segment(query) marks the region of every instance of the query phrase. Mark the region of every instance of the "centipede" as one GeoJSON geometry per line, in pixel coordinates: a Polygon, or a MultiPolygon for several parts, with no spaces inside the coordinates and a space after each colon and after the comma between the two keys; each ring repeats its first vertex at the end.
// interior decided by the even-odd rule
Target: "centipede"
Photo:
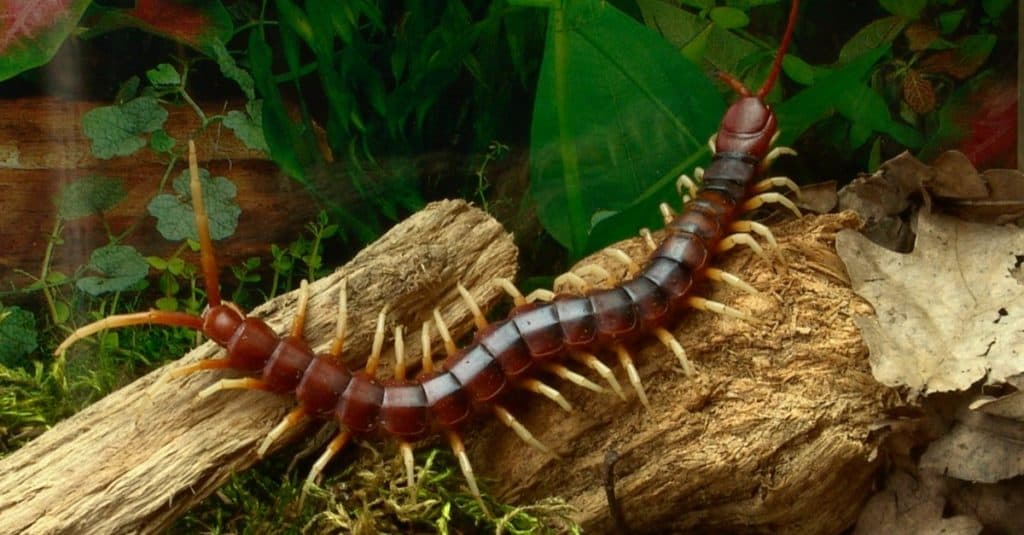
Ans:
{"type": "MultiPolygon", "coordinates": [[[[260,390],[294,398],[296,405],[266,437],[256,452],[260,457],[289,430],[308,418],[336,422],[338,431],[311,468],[305,483],[313,484],[336,455],[354,439],[396,440],[410,485],[414,477],[413,444],[432,437],[442,436],[450,445],[469,490],[488,515],[462,439],[477,415],[490,414],[512,429],[527,445],[552,454],[509,410],[507,400],[523,389],[566,405],[561,392],[537,378],[542,369],[570,383],[600,392],[607,390],[568,365],[574,362],[596,374],[620,397],[627,398],[609,362],[621,365],[641,405],[649,404],[630,349],[649,340],[663,344],[675,356],[685,376],[698,373],[671,330],[689,310],[707,311],[746,320],[752,319],[742,311],[697,295],[705,280],[727,284],[747,292],[758,292],[741,278],[712,266],[714,260],[736,246],[745,246],[766,257],[754,234],[773,247],[778,246],[768,226],[742,217],[767,204],[778,204],[801,217],[799,208],[777,189],[786,188],[799,195],[799,187],[787,177],[761,178],[777,156],[796,153],[787,147],[773,147],[778,135],[778,120],[764,99],[779,77],[782,61],[792,39],[799,1],[792,1],[786,28],[769,72],[761,87],[753,92],[731,74],[717,74],[737,95],[709,142],[713,157],[707,169],[679,177],[677,188],[685,201],[678,215],[663,203],[664,237],[658,244],[650,232],[641,231],[650,253],[642,266],[619,249],[609,248],[604,251],[627,266],[627,276],[606,288],[594,288],[583,279],[584,270],[570,271],[555,279],[555,288],[567,283],[579,291],[571,294],[540,290],[525,296],[507,279],[493,281],[509,294],[514,304],[505,319],[489,322],[466,288],[457,288],[473,315],[476,331],[470,342],[458,347],[438,309],[421,325],[424,353],[417,373],[412,377],[404,357],[403,329],[395,328],[393,342],[397,361],[392,378],[382,379],[377,374],[385,339],[386,308],[379,313],[371,352],[363,369],[349,369],[341,360],[347,328],[347,286],[342,281],[335,338],[328,351],[316,354],[303,337],[309,291],[306,281],[301,283],[298,310],[288,333],[279,334],[260,318],[252,317],[221,296],[216,262],[205,209],[194,142],[189,142],[190,186],[200,246],[200,259],[208,305],[201,314],[155,310],[110,316],[77,329],[55,350],[59,355],[79,340],[107,329],[139,325],[178,326],[198,331],[224,348],[224,355],[172,369],[171,379],[202,371],[231,369],[244,376],[219,380],[199,394],[204,397],[226,390],[260,390]],[[436,362],[430,352],[430,330],[438,331],[447,357],[436,362]]],[[[603,268],[589,266],[599,277],[612,278],[603,268]]]]}

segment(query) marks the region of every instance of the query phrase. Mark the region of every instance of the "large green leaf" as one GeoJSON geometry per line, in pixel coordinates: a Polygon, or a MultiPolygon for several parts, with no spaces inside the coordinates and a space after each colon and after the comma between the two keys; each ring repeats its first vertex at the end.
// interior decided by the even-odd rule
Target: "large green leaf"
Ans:
{"type": "MultiPolygon", "coordinates": [[[[537,205],[539,218],[547,230],[575,256],[585,253],[593,213],[622,210],[639,198],[650,198],[678,175],[708,152],[705,142],[713,132],[724,110],[719,94],[703,73],[657,34],[607,4],[596,0],[576,0],[551,9],[546,48],[536,95],[531,135],[531,194],[537,205]]],[[[619,217],[614,230],[604,233],[604,238],[635,232],[619,217]]],[[[657,210],[651,210],[640,223],[657,220],[657,210]]]]}
{"type": "Polygon", "coordinates": [[[192,1],[170,0],[135,0],[133,8],[127,9],[96,7],[97,16],[93,27],[83,35],[87,37],[126,27],[134,27],[150,33],[162,36],[195,48],[213,57],[219,43],[227,42],[232,36],[234,30],[230,15],[219,0],[202,0],[192,1]]]}
{"type": "Polygon", "coordinates": [[[90,0],[0,0],[0,81],[10,78],[24,71],[44,64],[49,61],[77,24],[84,11],[90,5],[90,0]]]}

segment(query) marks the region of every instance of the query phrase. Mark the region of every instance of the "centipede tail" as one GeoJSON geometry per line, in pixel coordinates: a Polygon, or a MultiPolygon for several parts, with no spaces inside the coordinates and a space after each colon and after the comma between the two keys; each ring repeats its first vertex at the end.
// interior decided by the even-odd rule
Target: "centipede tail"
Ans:
{"type": "MultiPolygon", "coordinates": [[[[157,311],[109,317],[75,331],[56,351],[61,352],[76,341],[104,329],[143,324],[183,326],[200,331],[226,349],[225,356],[174,370],[174,377],[209,369],[231,368],[246,373],[246,378],[221,380],[203,392],[204,397],[225,389],[257,389],[294,397],[298,403],[257,449],[261,456],[271,444],[304,419],[334,420],[341,429],[312,468],[307,480],[311,484],[337,453],[355,437],[387,436],[397,440],[411,486],[413,481],[412,443],[433,436],[444,436],[451,446],[474,496],[483,504],[461,437],[473,414],[493,414],[529,445],[555,456],[555,450],[539,441],[505,406],[506,398],[519,389],[539,394],[568,410],[573,409],[558,390],[538,380],[541,370],[594,391],[611,391],[626,399],[616,375],[600,356],[612,357],[623,369],[640,402],[647,406],[648,399],[628,348],[637,341],[653,338],[667,346],[688,375],[697,371],[670,330],[689,308],[750,320],[746,313],[694,294],[703,280],[720,281],[755,294],[757,290],[733,275],[711,267],[716,256],[740,244],[765,254],[751,232],[776,245],[769,228],[740,216],[767,203],[778,203],[800,215],[793,202],[772,190],[781,187],[800,191],[788,177],[771,177],[757,182],[768,162],[792,150],[770,147],[777,132],[777,119],[762,100],[776,81],[795,23],[799,2],[793,0],[788,25],[768,78],[755,93],[730,76],[721,77],[741,95],[728,109],[711,143],[715,154],[708,168],[680,178],[678,188],[688,198],[678,216],[665,207],[665,236],[659,245],[648,232],[643,235],[651,254],[642,266],[617,248],[605,252],[628,270],[627,278],[609,288],[595,289],[578,273],[563,274],[558,280],[578,288],[579,296],[540,291],[525,297],[507,280],[494,281],[511,295],[515,306],[507,318],[489,323],[469,293],[458,288],[474,316],[477,329],[473,342],[458,348],[439,313],[421,328],[424,352],[418,375],[408,379],[402,329],[394,331],[396,365],[393,379],[378,379],[376,372],[385,338],[386,310],[379,315],[372,352],[364,370],[349,370],[341,361],[346,331],[346,285],[340,288],[336,339],[327,353],[316,354],[302,337],[308,288],[303,280],[299,309],[289,333],[283,336],[220,297],[217,271],[198,175],[194,144],[189,143],[191,183],[209,305],[201,316],[157,311]],[[437,330],[444,343],[446,358],[437,364],[430,351],[430,330],[437,330]],[[594,371],[607,385],[607,389],[565,366],[571,360],[594,371]]],[[[610,280],[608,271],[593,266],[588,273],[610,280]]]]}

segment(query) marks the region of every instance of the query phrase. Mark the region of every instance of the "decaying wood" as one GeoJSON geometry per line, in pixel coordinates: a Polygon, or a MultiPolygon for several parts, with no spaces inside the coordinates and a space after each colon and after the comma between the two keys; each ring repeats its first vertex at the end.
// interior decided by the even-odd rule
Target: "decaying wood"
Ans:
{"type": "MultiPolygon", "coordinates": [[[[870,307],[850,290],[844,267],[833,250],[836,231],[857,224],[850,213],[806,218],[774,228],[787,263],[773,265],[745,250],[728,253],[720,267],[738,275],[765,294],[757,297],[724,287],[713,287],[712,297],[753,315],[759,322],[753,325],[707,312],[691,312],[675,332],[700,373],[694,377],[684,377],[674,356],[656,342],[633,351],[652,407],[645,411],[630,390],[628,401],[562,386],[576,410],[570,415],[543,399],[531,399],[529,410],[517,409],[523,423],[562,457],[556,460],[525,446],[500,425],[490,424],[468,440],[477,470],[490,481],[490,491],[519,504],[555,494],[579,509],[576,517],[587,533],[616,533],[603,488],[605,454],[611,449],[622,457],[615,468],[617,495],[627,523],[637,532],[838,533],[853,522],[872,485],[879,436],[872,431],[896,398],[871,377],[866,350],[852,317],[871,313],[870,307]]],[[[648,254],[638,239],[618,244],[638,260],[648,254]]],[[[623,270],[605,256],[595,255],[582,263],[599,263],[615,273],[623,270]]],[[[629,390],[623,373],[619,380],[629,390]]]]}
{"type": "MultiPolygon", "coordinates": [[[[0,533],[63,533],[158,532],[183,512],[224,483],[234,473],[244,470],[256,461],[254,449],[293,404],[292,400],[261,392],[223,392],[200,401],[195,395],[225,374],[215,372],[199,373],[180,379],[162,379],[168,368],[215,355],[221,350],[209,341],[179,360],[136,381],[58,425],[0,462],[0,533]]],[[[488,281],[498,276],[514,277],[517,251],[500,224],[461,201],[435,202],[389,232],[332,275],[313,284],[306,334],[314,348],[325,351],[333,335],[340,280],[348,277],[349,336],[346,341],[346,358],[366,360],[377,314],[385,303],[389,304],[391,323],[418,327],[438,304],[458,335],[466,332],[472,321],[455,288],[460,280],[484,304],[494,303],[500,291],[488,281]]],[[[295,292],[277,298],[251,312],[284,333],[294,316],[295,292]]],[[[408,340],[410,355],[418,354],[418,330],[408,340]]]]}

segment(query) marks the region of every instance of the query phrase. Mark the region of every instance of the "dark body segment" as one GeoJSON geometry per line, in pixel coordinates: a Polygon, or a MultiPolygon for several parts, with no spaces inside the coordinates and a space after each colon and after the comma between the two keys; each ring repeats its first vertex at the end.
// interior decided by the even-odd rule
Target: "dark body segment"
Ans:
{"type": "Polygon", "coordinates": [[[503,392],[508,387],[508,382],[497,360],[482,346],[478,344],[472,344],[446,359],[443,365],[469,393],[475,403],[487,403],[503,392]]]}
{"type": "Polygon", "coordinates": [[[279,338],[273,330],[264,322],[257,318],[246,318],[234,333],[226,345],[227,352],[231,361],[232,368],[252,374],[261,371],[268,361],[273,350],[278,344],[279,338]]]}
{"type": "Polygon", "coordinates": [[[377,383],[374,377],[363,372],[357,372],[352,376],[335,409],[335,417],[339,424],[356,433],[363,434],[371,432],[376,429],[384,393],[384,387],[377,383]]]}
{"type": "Polygon", "coordinates": [[[559,296],[552,304],[556,310],[556,314],[560,322],[565,345],[571,348],[585,347],[593,343],[597,334],[597,322],[591,301],[585,297],[574,296],[570,297],[559,296]]]}
{"type": "Polygon", "coordinates": [[[414,441],[424,438],[429,430],[427,419],[427,398],[423,387],[420,383],[413,381],[406,381],[399,383],[385,385],[383,395],[380,412],[380,422],[383,429],[388,433],[407,441],[414,441]]]}
{"type": "Polygon", "coordinates": [[[669,311],[669,296],[648,278],[641,276],[623,284],[622,289],[628,294],[635,304],[642,329],[651,329],[662,326],[666,322],[669,311]]]}
{"type": "Polygon", "coordinates": [[[693,282],[692,273],[675,261],[666,258],[656,257],[644,269],[642,276],[652,282],[668,297],[670,310],[679,311],[686,307],[686,299],[693,282]]]}
{"type": "Polygon", "coordinates": [[[520,312],[516,312],[512,319],[519,331],[533,358],[540,359],[557,355],[563,350],[563,332],[555,307],[548,304],[538,304],[520,312]]]}
{"type": "Polygon", "coordinates": [[[344,365],[335,363],[330,355],[318,355],[307,368],[296,390],[295,395],[306,411],[317,417],[326,418],[334,411],[342,394],[346,389],[353,376],[344,365]]]}
{"type": "Polygon", "coordinates": [[[637,326],[637,319],[633,301],[628,293],[621,288],[614,288],[606,290],[601,290],[593,293],[588,296],[597,321],[598,337],[599,341],[603,345],[629,338],[637,326]]]}
{"type": "Polygon", "coordinates": [[[428,410],[434,422],[445,428],[453,428],[465,421],[471,413],[470,402],[462,385],[451,372],[446,371],[439,374],[424,377],[420,379],[425,395],[428,410]]]}
{"type": "Polygon", "coordinates": [[[529,350],[514,322],[510,320],[504,320],[489,325],[476,334],[476,340],[481,345],[497,360],[504,374],[510,378],[514,378],[528,371],[534,363],[529,350]]]}
{"type": "Polygon", "coordinates": [[[273,352],[263,370],[262,379],[269,390],[279,393],[290,393],[296,389],[309,366],[315,357],[313,352],[303,338],[294,336],[287,336],[282,338],[273,352]]]}
{"type": "Polygon", "coordinates": [[[669,236],[653,254],[653,258],[665,258],[678,263],[692,273],[702,270],[706,266],[709,259],[709,252],[703,240],[699,237],[692,234],[680,233],[669,236]]]}

